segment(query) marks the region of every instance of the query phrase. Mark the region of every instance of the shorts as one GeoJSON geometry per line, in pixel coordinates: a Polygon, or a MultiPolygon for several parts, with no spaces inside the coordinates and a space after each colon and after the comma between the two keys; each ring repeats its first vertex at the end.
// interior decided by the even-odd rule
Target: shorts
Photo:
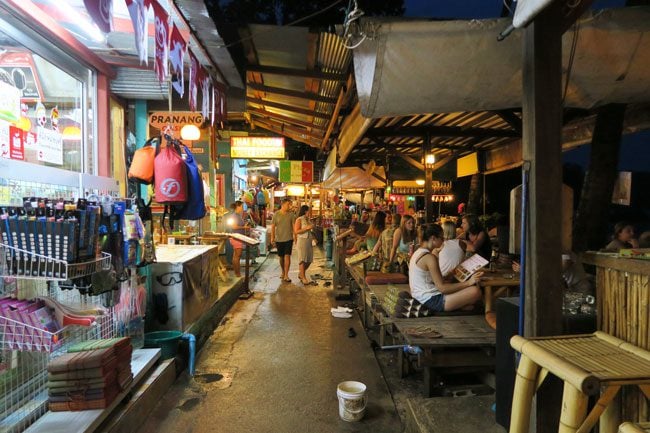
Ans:
{"type": "Polygon", "coordinates": [[[433,296],[426,301],[423,305],[431,311],[436,312],[442,312],[446,310],[444,310],[445,304],[445,297],[443,294],[439,294],[433,296]]]}
{"type": "Polygon", "coordinates": [[[293,240],[289,240],[291,241],[280,242],[276,242],[277,252],[278,256],[282,257],[283,256],[287,255],[291,255],[292,251],[293,244],[293,240]]]}
{"type": "Polygon", "coordinates": [[[230,238],[229,240],[231,245],[233,249],[243,249],[244,247],[244,246],[243,242],[233,238],[230,238]]]}

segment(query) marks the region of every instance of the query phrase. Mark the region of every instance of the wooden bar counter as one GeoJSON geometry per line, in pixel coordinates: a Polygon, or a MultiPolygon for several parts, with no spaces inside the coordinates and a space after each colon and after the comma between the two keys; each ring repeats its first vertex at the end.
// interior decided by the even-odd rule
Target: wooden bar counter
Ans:
{"type": "MultiPolygon", "coordinates": [[[[586,252],[581,256],[585,265],[596,266],[597,329],[605,332],[644,349],[650,350],[650,293],[649,289],[650,273],[650,260],[622,258],[615,254],[586,252]]],[[[616,432],[621,421],[648,421],[648,405],[644,396],[634,388],[624,389],[619,406],[613,409],[602,423],[600,432],[616,432]]]]}

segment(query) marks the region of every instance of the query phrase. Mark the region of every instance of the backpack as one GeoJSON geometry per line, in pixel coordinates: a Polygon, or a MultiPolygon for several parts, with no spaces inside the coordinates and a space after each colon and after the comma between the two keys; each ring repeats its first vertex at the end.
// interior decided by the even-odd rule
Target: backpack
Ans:
{"type": "Polygon", "coordinates": [[[183,219],[186,220],[198,220],[202,218],[206,215],[206,211],[203,180],[200,172],[192,153],[187,146],[183,146],[186,154],[185,162],[187,173],[188,188],[187,189],[188,195],[186,203],[181,206],[173,206],[171,213],[171,218],[175,220],[183,219]]]}
{"type": "Polygon", "coordinates": [[[188,200],[187,187],[187,172],[186,165],[181,156],[180,148],[178,142],[168,139],[167,144],[156,156],[154,161],[155,179],[155,201],[161,204],[170,205],[176,205],[183,204],[188,200]]]}
{"type": "Polygon", "coordinates": [[[145,184],[152,184],[154,177],[154,162],[160,142],[160,137],[155,137],[148,140],[142,148],[135,150],[128,173],[128,178],[138,181],[145,184]]]}

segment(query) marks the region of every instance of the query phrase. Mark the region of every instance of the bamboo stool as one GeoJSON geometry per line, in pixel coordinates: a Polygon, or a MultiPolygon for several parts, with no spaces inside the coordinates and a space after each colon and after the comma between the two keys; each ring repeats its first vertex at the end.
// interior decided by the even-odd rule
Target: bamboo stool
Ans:
{"type": "Polygon", "coordinates": [[[650,433],[650,423],[642,423],[638,424],[634,423],[626,422],[619,427],[618,433],[650,433]]]}
{"type": "Polygon", "coordinates": [[[512,337],[511,346],[522,354],[519,365],[514,389],[510,433],[528,433],[532,400],[534,394],[550,372],[564,381],[564,386],[559,433],[589,433],[623,385],[637,385],[648,399],[650,396],[650,352],[637,347],[603,332],[595,332],[594,334],[526,339],[519,336],[512,337]],[[587,414],[588,396],[601,392],[600,398],[590,413],[587,414]]]}

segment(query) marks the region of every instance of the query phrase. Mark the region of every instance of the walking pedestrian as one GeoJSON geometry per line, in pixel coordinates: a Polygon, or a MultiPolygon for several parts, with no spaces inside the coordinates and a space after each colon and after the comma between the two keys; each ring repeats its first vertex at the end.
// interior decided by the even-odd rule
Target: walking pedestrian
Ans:
{"type": "Polygon", "coordinates": [[[313,244],[312,246],[313,237],[312,233],[313,225],[311,221],[311,207],[304,205],[300,207],[299,215],[294,224],[294,231],[297,238],[297,242],[299,266],[299,280],[305,285],[316,284],[307,277],[306,272],[313,261],[313,244]]]}
{"type": "Polygon", "coordinates": [[[295,215],[290,210],[292,203],[290,198],[284,198],[281,203],[281,207],[279,211],[275,212],[272,220],[271,243],[276,243],[277,253],[279,258],[281,271],[281,280],[284,282],[291,282],[288,276],[291,260],[291,255],[294,241],[296,240],[296,236],[294,230],[295,215]]]}

